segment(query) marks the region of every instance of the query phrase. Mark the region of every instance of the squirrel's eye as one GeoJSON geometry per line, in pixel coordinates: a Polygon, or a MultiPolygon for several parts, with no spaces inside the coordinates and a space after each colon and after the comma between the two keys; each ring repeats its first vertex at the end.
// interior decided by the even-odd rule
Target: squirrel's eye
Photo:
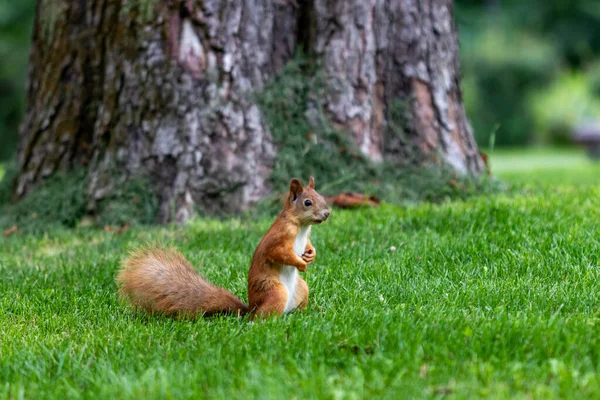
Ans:
{"type": "Polygon", "coordinates": [[[312,205],[312,201],[307,199],[306,201],[305,199],[304,205],[307,206],[307,207],[312,205]]]}

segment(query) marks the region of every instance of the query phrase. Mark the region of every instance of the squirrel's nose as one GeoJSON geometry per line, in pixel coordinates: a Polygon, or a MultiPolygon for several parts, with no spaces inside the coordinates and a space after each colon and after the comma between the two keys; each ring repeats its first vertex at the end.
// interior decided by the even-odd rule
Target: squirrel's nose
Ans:
{"type": "Polygon", "coordinates": [[[328,218],[330,214],[330,210],[328,210],[324,212],[323,215],[326,220],[328,218]]]}

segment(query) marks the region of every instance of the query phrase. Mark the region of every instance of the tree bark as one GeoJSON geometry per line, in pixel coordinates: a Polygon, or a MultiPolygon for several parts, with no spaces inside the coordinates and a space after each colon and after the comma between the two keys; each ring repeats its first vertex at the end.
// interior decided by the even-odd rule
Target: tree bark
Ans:
{"type": "Polygon", "coordinates": [[[364,154],[377,161],[385,158],[398,161],[442,160],[462,174],[480,174],[484,167],[464,109],[459,81],[460,77],[457,34],[454,20],[452,0],[315,0],[317,32],[314,47],[329,79],[328,90],[325,106],[335,123],[352,134],[355,142],[364,154]]]}
{"type": "Polygon", "coordinates": [[[193,0],[92,0],[88,1],[38,0],[29,70],[27,94],[28,108],[21,131],[18,158],[20,170],[14,185],[15,199],[26,195],[38,182],[60,170],[88,167],[87,191],[90,210],[126,179],[141,172],[150,176],[160,200],[160,221],[187,220],[195,206],[206,212],[239,212],[269,192],[268,181],[276,151],[268,128],[252,96],[282,69],[300,46],[319,61],[327,77],[327,94],[323,104],[333,124],[348,133],[366,156],[376,161],[387,159],[394,161],[441,159],[461,173],[479,175],[483,167],[462,103],[459,81],[458,47],[451,0],[428,1],[424,0],[247,0],[243,1],[193,0]]]}
{"type": "Polygon", "coordinates": [[[19,155],[20,172],[15,189],[16,196],[23,196],[36,182],[62,168],[69,169],[87,163],[90,172],[88,190],[91,207],[128,176],[141,170],[149,174],[155,183],[160,199],[162,221],[187,219],[194,203],[206,211],[239,211],[268,192],[266,184],[274,153],[270,135],[259,110],[247,94],[256,91],[293,56],[295,31],[286,22],[295,17],[293,7],[268,1],[223,2],[157,1],[150,18],[146,20],[139,2],[129,7],[127,1],[98,0],[87,2],[54,1],[56,20],[43,21],[41,8],[45,1],[39,2],[30,63],[28,96],[29,107],[22,131],[19,155]],[[49,23],[52,27],[52,38],[45,34],[49,23]]]}

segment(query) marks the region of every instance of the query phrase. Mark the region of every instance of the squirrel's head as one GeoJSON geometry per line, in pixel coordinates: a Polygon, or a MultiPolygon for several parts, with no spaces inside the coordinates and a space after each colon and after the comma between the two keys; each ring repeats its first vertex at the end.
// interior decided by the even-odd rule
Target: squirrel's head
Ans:
{"type": "Polygon", "coordinates": [[[314,178],[310,177],[308,185],[304,188],[299,179],[292,179],[290,183],[290,191],[284,209],[289,212],[298,220],[301,225],[318,224],[326,220],[330,214],[330,210],[323,196],[316,192],[315,187],[314,178]]]}

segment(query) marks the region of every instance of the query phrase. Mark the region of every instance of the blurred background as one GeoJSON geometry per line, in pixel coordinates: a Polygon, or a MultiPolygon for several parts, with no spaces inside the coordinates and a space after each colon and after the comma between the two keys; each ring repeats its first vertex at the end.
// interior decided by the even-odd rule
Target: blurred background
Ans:
{"type": "Polygon", "coordinates": [[[485,150],[495,141],[495,146],[569,145],[573,128],[576,124],[600,118],[600,3],[596,0],[457,0],[456,4],[461,46],[462,81],[465,104],[479,144],[485,150]]]}
{"type": "MultiPolygon", "coordinates": [[[[569,146],[575,124],[600,118],[600,1],[594,0],[456,0],[456,17],[460,34],[464,100],[478,142],[483,151],[495,147],[569,146]]],[[[0,0],[0,162],[11,157],[15,149],[19,124],[24,111],[24,96],[30,35],[35,9],[35,0],[0,0]]]]}

